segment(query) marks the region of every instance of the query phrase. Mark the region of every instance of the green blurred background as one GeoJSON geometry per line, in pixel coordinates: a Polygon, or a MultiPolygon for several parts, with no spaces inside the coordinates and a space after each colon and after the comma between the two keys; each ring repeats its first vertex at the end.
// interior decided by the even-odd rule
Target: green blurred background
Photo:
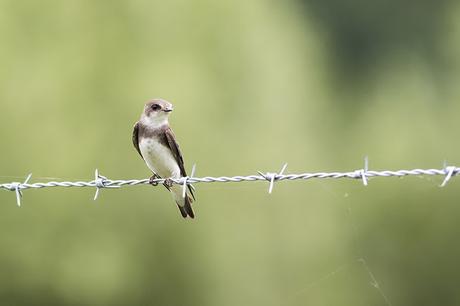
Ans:
{"type": "MultiPolygon", "coordinates": [[[[154,96],[168,99],[176,106],[170,121],[180,142],[188,169],[196,162],[197,176],[250,175],[258,170],[275,172],[288,161],[288,172],[345,171],[363,168],[363,156],[370,156],[370,169],[441,168],[444,160],[451,164],[460,163],[457,121],[460,113],[460,5],[454,1],[347,1],[333,0],[243,1],[180,0],[164,1],[30,1],[0,0],[0,183],[22,180],[31,171],[34,182],[51,180],[91,180],[95,167],[111,179],[145,178],[151,175],[131,144],[131,130],[146,101],[154,96]]],[[[102,191],[99,201],[93,202],[93,188],[26,190],[22,208],[16,206],[14,193],[0,190],[0,304],[5,305],[441,305],[459,305],[459,186],[455,178],[444,188],[438,188],[443,177],[373,178],[367,188],[358,180],[315,180],[276,183],[272,196],[267,194],[268,183],[197,184],[196,220],[183,220],[165,189],[142,186],[102,191]]]]}

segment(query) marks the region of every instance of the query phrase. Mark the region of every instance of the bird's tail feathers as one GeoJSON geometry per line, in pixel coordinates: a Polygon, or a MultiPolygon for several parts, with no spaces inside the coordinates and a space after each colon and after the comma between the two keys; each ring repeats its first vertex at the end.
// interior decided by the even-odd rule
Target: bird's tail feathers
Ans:
{"type": "Polygon", "coordinates": [[[193,200],[189,194],[187,193],[185,197],[185,199],[182,195],[182,190],[179,191],[181,192],[172,192],[173,194],[174,199],[180,211],[181,215],[185,218],[189,217],[193,219],[195,216],[191,203],[193,202],[193,200]]]}

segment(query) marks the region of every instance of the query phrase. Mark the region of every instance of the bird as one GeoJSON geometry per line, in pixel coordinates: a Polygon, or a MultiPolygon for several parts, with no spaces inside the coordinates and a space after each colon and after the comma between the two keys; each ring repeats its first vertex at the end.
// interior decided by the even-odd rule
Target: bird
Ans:
{"type": "Polygon", "coordinates": [[[177,179],[181,177],[187,177],[182,154],[175,136],[169,124],[168,118],[173,109],[173,104],[163,99],[157,98],[149,101],[145,105],[139,120],[134,125],[132,136],[132,141],[135,148],[145,162],[147,166],[153,173],[149,181],[153,185],[157,185],[156,179],[165,179],[163,184],[172,195],[176,203],[183,218],[189,217],[193,219],[195,215],[191,205],[195,198],[192,186],[189,185],[184,198],[182,186],[173,183],[172,179],[177,179]]]}

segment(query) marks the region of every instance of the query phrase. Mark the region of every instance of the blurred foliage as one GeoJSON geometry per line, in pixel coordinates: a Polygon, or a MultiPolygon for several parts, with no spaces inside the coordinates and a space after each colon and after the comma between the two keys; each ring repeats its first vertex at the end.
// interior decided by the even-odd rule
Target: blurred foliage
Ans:
{"type": "MultiPolygon", "coordinates": [[[[147,99],[160,96],[176,105],[170,120],[183,150],[188,169],[197,162],[197,175],[235,175],[277,170],[287,161],[289,172],[361,169],[364,155],[370,156],[370,169],[388,169],[441,167],[443,160],[459,165],[456,121],[459,113],[460,43],[460,6],[452,1],[346,1],[181,1],[26,1],[0,0],[0,136],[2,140],[0,171],[1,182],[19,181],[32,171],[34,181],[90,179],[95,168],[111,178],[149,177],[149,172],[131,145],[131,129],[147,99]]],[[[7,305],[386,305],[384,294],[393,305],[455,305],[459,302],[457,263],[460,249],[457,245],[458,188],[455,177],[444,189],[438,187],[443,178],[372,179],[366,188],[358,181],[277,182],[272,196],[267,194],[268,183],[197,184],[196,221],[182,219],[165,189],[145,186],[103,191],[97,203],[92,201],[93,189],[60,189],[26,190],[21,209],[17,209],[13,192],[1,191],[0,236],[0,302],[7,305]],[[380,288],[372,287],[373,275],[380,288]]]]}
{"type": "Polygon", "coordinates": [[[330,47],[328,50],[336,61],[334,67],[353,69],[359,69],[360,74],[354,74],[350,76],[357,77],[366,72],[373,71],[373,66],[384,56],[399,50],[411,50],[421,54],[428,61],[433,61],[436,66],[442,63],[442,43],[445,32],[449,30],[446,20],[446,14],[452,7],[453,1],[449,0],[434,1],[430,0],[425,0],[414,2],[409,0],[371,1],[359,0],[345,1],[335,0],[331,1],[309,0],[302,0],[305,5],[305,11],[318,25],[325,36],[329,38],[330,47]]]}

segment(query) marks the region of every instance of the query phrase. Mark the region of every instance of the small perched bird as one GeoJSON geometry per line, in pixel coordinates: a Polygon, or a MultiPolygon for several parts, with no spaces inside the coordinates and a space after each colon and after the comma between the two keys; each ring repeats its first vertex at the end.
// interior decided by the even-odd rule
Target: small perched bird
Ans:
{"type": "Polygon", "coordinates": [[[168,119],[169,115],[173,110],[172,104],[165,100],[161,99],[154,99],[145,104],[144,109],[139,121],[134,126],[132,138],[134,146],[154,175],[150,178],[150,183],[155,184],[154,179],[165,178],[164,186],[170,191],[180,211],[183,218],[187,217],[194,218],[194,213],[191,204],[195,198],[193,192],[192,187],[188,186],[185,198],[183,196],[183,190],[181,186],[173,183],[171,178],[175,179],[187,176],[182,155],[174,134],[169,125],[168,119]]]}

